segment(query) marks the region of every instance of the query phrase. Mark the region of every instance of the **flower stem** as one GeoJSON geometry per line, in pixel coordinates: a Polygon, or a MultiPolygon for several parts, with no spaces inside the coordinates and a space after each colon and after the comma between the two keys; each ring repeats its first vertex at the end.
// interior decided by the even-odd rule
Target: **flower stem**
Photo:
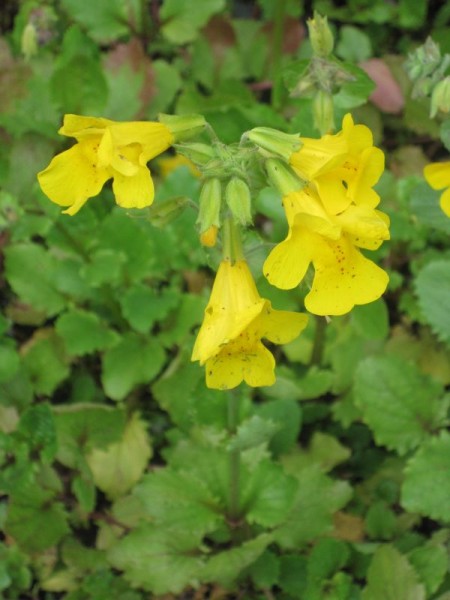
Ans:
{"type": "MultiPolygon", "coordinates": [[[[237,523],[239,520],[239,507],[240,485],[240,450],[236,449],[230,451],[229,468],[229,487],[228,510],[228,518],[231,523],[237,523]]],[[[237,429],[239,418],[240,396],[235,390],[228,393],[228,431],[230,435],[234,435],[237,429]]]]}
{"type": "Polygon", "coordinates": [[[230,216],[224,220],[222,228],[223,236],[223,259],[231,261],[231,263],[244,259],[242,244],[240,229],[235,223],[232,217],[230,216]]]}
{"type": "Polygon", "coordinates": [[[271,103],[273,108],[277,110],[280,108],[281,102],[282,83],[281,74],[281,65],[282,49],[283,31],[286,7],[286,0],[279,0],[276,4],[274,23],[274,28],[272,50],[272,86],[271,103]]]}
{"type": "Polygon", "coordinates": [[[313,347],[310,360],[310,365],[320,365],[324,348],[325,342],[325,334],[327,322],[326,318],[321,316],[315,316],[316,322],[316,326],[313,347]]]}

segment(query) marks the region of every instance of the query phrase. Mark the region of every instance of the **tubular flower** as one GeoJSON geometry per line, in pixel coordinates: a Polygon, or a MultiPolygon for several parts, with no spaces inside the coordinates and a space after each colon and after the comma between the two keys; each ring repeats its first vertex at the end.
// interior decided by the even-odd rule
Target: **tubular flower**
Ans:
{"type": "Polygon", "coordinates": [[[304,180],[312,182],[320,196],[326,211],[334,215],[341,212],[353,203],[375,209],[380,200],[379,195],[371,188],[376,184],[384,169],[384,156],[381,150],[373,146],[373,137],[369,128],[363,125],[355,125],[352,118],[351,114],[346,114],[343,120],[342,130],[334,135],[324,135],[320,140],[305,138],[300,138],[303,144],[299,151],[292,153],[289,161],[295,170],[304,180]]]}
{"type": "Polygon", "coordinates": [[[72,215],[76,214],[88,199],[98,194],[107,180],[113,178],[113,192],[118,205],[128,208],[142,208],[152,204],[154,197],[154,187],[150,172],[146,165],[148,161],[167,149],[174,141],[174,136],[166,125],[156,122],[116,122],[103,118],[89,117],[67,114],[64,118],[64,124],[58,133],[78,140],[76,145],[53,158],[48,167],[38,174],[38,179],[44,193],[55,203],[68,208],[62,212],[72,215]]]}
{"type": "Polygon", "coordinates": [[[387,287],[388,277],[385,271],[363,256],[358,248],[375,250],[384,240],[389,239],[389,219],[385,214],[367,206],[350,205],[339,214],[333,215],[328,213],[314,188],[307,186],[301,190],[285,195],[283,201],[289,225],[288,237],[275,247],[269,255],[263,267],[264,273],[271,284],[283,289],[290,289],[298,285],[303,279],[311,263],[314,267],[315,273],[311,290],[305,298],[305,305],[308,311],[320,315],[340,315],[350,311],[356,304],[365,304],[378,299],[387,287]]]}
{"type": "Polygon", "coordinates": [[[429,185],[434,189],[439,190],[446,188],[440,196],[440,204],[441,208],[446,215],[450,218],[450,161],[437,163],[432,163],[424,167],[424,176],[429,185]]]}
{"type": "Polygon", "coordinates": [[[272,385],[275,381],[274,369],[275,360],[272,354],[261,342],[262,337],[277,345],[291,342],[306,326],[308,316],[294,312],[273,310],[269,301],[260,297],[249,269],[245,260],[239,260],[233,264],[228,260],[223,260],[219,267],[203,322],[193,349],[192,360],[206,365],[206,383],[209,388],[220,389],[232,389],[244,381],[252,387],[272,385]]]}

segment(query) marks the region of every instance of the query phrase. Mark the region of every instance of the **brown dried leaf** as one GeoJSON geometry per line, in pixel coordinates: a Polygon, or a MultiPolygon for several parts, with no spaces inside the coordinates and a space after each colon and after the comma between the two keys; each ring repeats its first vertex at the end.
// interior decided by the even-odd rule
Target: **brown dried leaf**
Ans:
{"type": "Polygon", "coordinates": [[[394,77],[390,69],[382,59],[374,58],[360,63],[360,67],[372,78],[376,85],[375,91],[371,94],[370,99],[381,111],[392,114],[397,114],[401,112],[405,104],[405,100],[399,84],[394,77]]]}

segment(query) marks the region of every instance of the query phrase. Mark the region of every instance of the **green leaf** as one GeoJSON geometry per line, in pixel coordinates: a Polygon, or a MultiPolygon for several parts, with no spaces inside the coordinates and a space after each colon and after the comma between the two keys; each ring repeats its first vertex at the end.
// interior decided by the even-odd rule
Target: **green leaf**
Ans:
{"type": "Polygon", "coordinates": [[[444,580],[448,570],[449,559],[447,550],[443,544],[435,544],[432,540],[422,546],[414,549],[408,554],[408,559],[420,577],[421,581],[425,584],[426,590],[428,595],[435,593],[444,580]]]}
{"type": "Polygon", "coordinates": [[[283,463],[290,466],[291,469],[298,468],[303,468],[312,465],[316,465],[326,472],[331,471],[336,465],[349,459],[351,451],[340,443],[334,436],[317,431],[313,434],[308,449],[297,449],[290,454],[283,457],[283,463]]]}
{"type": "Polygon", "coordinates": [[[346,543],[340,540],[335,539],[323,539],[319,540],[312,550],[309,557],[307,569],[308,575],[308,585],[321,583],[329,578],[338,571],[345,567],[350,557],[350,552],[346,543]]]}
{"type": "Polygon", "coordinates": [[[351,313],[352,324],[360,335],[365,339],[374,340],[382,340],[388,337],[389,331],[389,318],[387,305],[382,298],[377,301],[365,305],[355,306],[351,313]]]}
{"type": "Polygon", "coordinates": [[[446,148],[446,149],[450,151],[450,120],[444,120],[441,125],[440,132],[440,136],[443,143],[446,148]]]}
{"type": "Polygon", "coordinates": [[[350,62],[345,62],[340,65],[346,72],[353,76],[353,80],[344,83],[339,91],[334,97],[335,106],[345,110],[352,109],[365,103],[375,88],[375,84],[370,77],[366,74],[364,70],[350,62]]]}
{"type": "Polygon", "coordinates": [[[152,453],[146,423],[140,419],[138,414],[134,413],[124,429],[122,439],[103,449],[94,448],[87,457],[87,461],[92,472],[95,484],[112,499],[119,497],[128,491],[141,477],[147,466],[152,453]]]}
{"type": "Polygon", "coordinates": [[[119,339],[118,335],[110,329],[107,326],[96,314],[78,309],[72,309],[59,317],[55,325],[56,330],[63,340],[68,351],[72,355],[77,356],[87,354],[110,347],[119,339]]]}
{"type": "Polygon", "coordinates": [[[395,514],[384,501],[378,501],[371,504],[367,512],[365,520],[365,528],[368,535],[371,539],[386,540],[390,540],[394,537],[397,521],[395,514]]]}
{"type": "Polygon", "coordinates": [[[280,429],[280,425],[271,420],[263,418],[257,415],[254,415],[240,424],[235,435],[228,444],[228,449],[231,451],[236,450],[243,451],[269,442],[273,435],[280,429]]]}
{"type": "Polygon", "coordinates": [[[5,382],[10,380],[14,377],[17,372],[19,368],[20,363],[20,359],[19,355],[13,345],[8,343],[2,343],[0,346],[0,382],[5,382]]]}
{"type": "Polygon", "coordinates": [[[259,415],[270,420],[278,425],[278,431],[275,432],[269,443],[269,448],[273,454],[278,455],[288,452],[296,442],[300,431],[301,423],[301,411],[298,403],[293,400],[286,398],[281,398],[273,401],[268,401],[260,405],[255,407],[259,415]]]}
{"type": "Polygon", "coordinates": [[[424,180],[418,184],[414,186],[410,193],[410,208],[420,223],[428,227],[450,234],[450,219],[447,218],[440,207],[439,201],[442,191],[433,190],[424,180]]]}
{"type": "Polygon", "coordinates": [[[370,357],[360,363],[355,375],[355,405],[362,410],[363,419],[373,431],[377,443],[386,446],[402,455],[413,449],[429,437],[431,432],[445,423],[447,404],[442,400],[443,388],[436,381],[423,374],[413,365],[393,356],[388,357],[370,357]]]}
{"type": "Polygon", "coordinates": [[[178,69],[171,64],[163,60],[156,60],[152,62],[152,68],[155,75],[155,82],[158,92],[151,100],[147,111],[149,115],[153,117],[160,113],[168,110],[172,103],[177,93],[182,87],[183,83],[178,69]]]}
{"type": "Polygon", "coordinates": [[[26,370],[34,389],[37,394],[51,395],[61,382],[69,375],[70,371],[66,363],[65,355],[61,339],[56,334],[53,330],[42,330],[36,330],[34,335],[22,349],[23,353],[23,362],[26,370]]]}
{"type": "Polygon", "coordinates": [[[54,407],[55,418],[58,440],[58,447],[57,458],[64,465],[71,468],[78,468],[80,457],[84,453],[88,454],[94,448],[104,448],[120,439],[123,433],[125,425],[125,411],[101,405],[80,403],[76,404],[54,407]]]}
{"type": "Polygon", "coordinates": [[[117,345],[105,352],[102,359],[102,381],[106,395],[115,400],[121,400],[137,385],[150,382],[162,368],[165,360],[165,353],[157,338],[151,337],[144,339],[132,333],[127,333],[117,345]]]}
{"type": "Polygon", "coordinates": [[[401,493],[401,502],[405,509],[411,512],[416,512],[438,520],[442,519],[446,521],[450,520],[450,504],[447,500],[450,496],[450,436],[448,432],[442,431],[438,437],[433,437],[426,441],[409,461],[405,470],[405,477],[401,493]]]}
{"type": "Polygon", "coordinates": [[[68,533],[69,529],[67,522],[67,516],[61,503],[56,503],[50,504],[46,503],[41,506],[33,506],[22,502],[19,498],[10,503],[5,529],[10,536],[14,538],[18,545],[26,551],[33,553],[40,552],[54,545],[68,533]]]}
{"type": "Polygon", "coordinates": [[[226,587],[230,587],[235,580],[244,569],[256,561],[269,544],[272,542],[273,536],[267,533],[264,533],[253,539],[245,542],[241,545],[219,553],[209,558],[202,571],[201,577],[205,582],[218,583],[226,587]]]}
{"type": "Polygon", "coordinates": [[[387,545],[385,546],[380,546],[375,553],[368,571],[367,579],[368,583],[362,594],[363,600],[402,600],[426,600],[425,587],[419,582],[417,574],[412,567],[406,558],[392,546],[387,545]]]}
{"type": "Polygon", "coordinates": [[[426,320],[429,324],[438,338],[450,345],[450,316],[447,304],[447,300],[450,296],[450,260],[440,260],[431,262],[421,270],[416,279],[416,289],[420,307],[426,320]]]}
{"type": "Polygon", "coordinates": [[[188,471],[182,472],[167,467],[145,476],[132,493],[141,503],[146,515],[162,529],[169,531],[189,532],[196,539],[213,530],[222,522],[223,518],[220,513],[221,506],[220,501],[210,489],[207,482],[202,481],[195,472],[187,466],[188,471]]]}
{"type": "Polygon", "coordinates": [[[137,70],[130,64],[126,62],[117,67],[115,65],[112,69],[106,70],[105,75],[109,93],[106,105],[103,112],[106,117],[115,120],[133,120],[139,114],[142,109],[142,99],[141,94],[143,89],[145,74],[143,69],[137,70]]]}
{"type": "Polygon", "coordinates": [[[344,60],[357,63],[366,60],[372,56],[372,47],[370,39],[367,34],[355,27],[350,25],[343,25],[340,30],[340,39],[336,47],[336,54],[344,60]]]}
{"type": "Polygon", "coordinates": [[[194,585],[198,582],[204,563],[204,557],[197,551],[201,540],[190,532],[176,531],[166,531],[161,528],[156,528],[152,525],[145,525],[135,529],[109,549],[106,556],[113,567],[124,571],[124,578],[134,586],[158,594],[172,593],[177,594],[190,585],[194,585]]]}
{"type": "Polygon", "coordinates": [[[24,301],[45,312],[48,316],[52,316],[61,311],[65,304],[64,296],[55,289],[54,275],[57,265],[55,258],[42,247],[31,243],[9,245],[5,250],[6,263],[5,261],[6,276],[14,292],[24,301]]]}
{"type": "Polygon", "coordinates": [[[148,333],[154,323],[165,318],[170,311],[176,307],[179,301],[179,294],[173,290],[165,288],[159,291],[139,283],[129,288],[120,296],[120,301],[123,314],[133,328],[140,333],[148,333]]]}
{"type": "Polygon", "coordinates": [[[320,471],[315,465],[298,471],[296,468],[292,473],[298,479],[298,487],[294,504],[283,524],[275,530],[275,538],[283,548],[292,549],[300,547],[317,537],[331,530],[332,526],[332,515],[348,502],[351,491],[350,486],[344,482],[334,482],[320,471]]]}
{"type": "Polygon", "coordinates": [[[183,294],[181,301],[176,311],[172,311],[164,323],[164,327],[159,336],[160,341],[164,346],[169,347],[175,344],[181,345],[185,342],[188,335],[195,325],[199,325],[202,321],[206,303],[202,297],[192,294],[183,294]]]}
{"type": "Polygon", "coordinates": [[[260,588],[270,588],[278,582],[280,571],[280,558],[270,550],[265,550],[255,562],[250,566],[249,573],[256,586],[260,588]]]}
{"type": "Polygon", "coordinates": [[[398,8],[399,12],[398,19],[399,17],[399,26],[406,28],[417,29],[421,27],[426,18],[428,5],[427,0],[400,0],[398,8]]]}
{"type": "Polygon", "coordinates": [[[118,285],[122,272],[122,265],[127,261],[126,256],[123,252],[112,249],[100,249],[90,254],[90,262],[82,266],[80,270],[81,275],[91,287],[99,287],[107,282],[113,285],[118,285]]]}
{"type": "Polygon", "coordinates": [[[307,561],[306,557],[295,554],[285,554],[280,557],[280,575],[279,580],[281,589],[287,593],[291,594],[295,598],[303,598],[307,585],[307,561]]]}
{"type": "Polygon", "coordinates": [[[42,457],[49,461],[55,456],[57,448],[56,430],[53,415],[50,408],[50,404],[42,403],[27,408],[22,414],[15,433],[22,438],[32,450],[40,453],[42,457]]]}
{"type": "Polygon", "coordinates": [[[200,3],[187,3],[183,0],[164,0],[160,12],[160,17],[163,23],[162,28],[163,35],[171,42],[177,45],[181,45],[194,40],[198,31],[207,23],[211,16],[223,10],[225,6],[224,0],[204,0],[200,3]]]}
{"type": "Polygon", "coordinates": [[[99,0],[92,4],[81,4],[76,0],[62,0],[61,5],[75,21],[88,30],[90,36],[99,43],[105,43],[113,41],[130,33],[130,27],[129,23],[134,22],[139,15],[139,4],[134,0],[125,3],[120,0],[99,0]]]}

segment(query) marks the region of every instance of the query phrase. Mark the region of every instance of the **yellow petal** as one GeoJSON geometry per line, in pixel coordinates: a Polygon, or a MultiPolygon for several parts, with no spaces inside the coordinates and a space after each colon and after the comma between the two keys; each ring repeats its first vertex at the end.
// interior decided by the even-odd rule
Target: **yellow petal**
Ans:
{"type": "Polygon", "coordinates": [[[342,136],[348,143],[350,154],[358,156],[365,149],[373,146],[373,136],[369,128],[364,125],[354,125],[353,119],[350,113],[347,113],[343,119],[342,132],[342,136]]]}
{"type": "Polygon", "coordinates": [[[58,132],[59,134],[80,139],[88,135],[101,135],[104,131],[106,127],[114,123],[113,121],[103,118],[90,117],[71,114],[65,114],[63,125],[58,132]]]}
{"type": "Polygon", "coordinates": [[[315,184],[319,195],[326,210],[330,215],[335,215],[343,211],[350,205],[351,201],[346,189],[343,184],[342,178],[336,176],[334,172],[322,176],[315,180],[315,184]]]}
{"type": "MultiPolygon", "coordinates": [[[[356,242],[363,241],[362,247],[367,247],[363,244],[365,240],[370,240],[379,242],[377,248],[382,241],[390,239],[389,228],[389,218],[385,214],[365,206],[358,206],[352,205],[345,211],[336,217],[337,221],[346,232],[352,235],[356,242]]],[[[357,246],[362,246],[358,242],[357,246]]]]}
{"type": "Polygon", "coordinates": [[[226,347],[215,357],[207,361],[206,366],[206,383],[207,387],[215,389],[232,389],[244,381],[249,385],[253,387],[266,386],[272,385],[275,381],[274,369],[275,365],[275,361],[272,355],[261,343],[258,343],[246,353],[230,353],[226,347]]]}
{"type": "Polygon", "coordinates": [[[450,217],[450,188],[446,190],[445,190],[441,196],[440,199],[440,204],[441,208],[445,214],[449,217],[450,217]]]}
{"type": "Polygon", "coordinates": [[[343,237],[339,242],[326,241],[328,248],[322,247],[322,252],[314,259],[315,275],[311,291],[305,298],[305,306],[309,312],[319,315],[340,315],[349,312],[354,306],[371,302],[379,298],[386,289],[388,282],[388,276],[386,272],[371,261],[366,258],[347,240],[343,237]]]}
{"type": "Polygon", "coordinates": [[[312,237],[302,228],[293,228],[287,238],[273,249],[270,253],[263,266],[263,272],[265,276],[271,284],[281,289],[291,289],[297,286],[304,277],[311,261],[311,249],[312,237]]]}
{"type": "Polygon", "coordinates": [[[120,148],[115,144],[112,133],[111,128],[105,130],[98,149],[99,164],[106,168],[111,167],[117,172],[129,177],[138,173],[139,167],[138,161],[141,148],[137,145],[131,148],[120,148]]]}
{"type": "Polygon", "coordinates": [[[120,206],[127,208],[143,208],[152,204],[154,199],[154,185],[149,171],[147,167],[139,167],[137,173],[131,176],[126,176],[118,172],[114,172],[113,186],[113,192],[115,196],[116,203],[120,206]]]}
{"type": "Polygon", "coordinates": [[[68,214],[74,214],[84,203],[87,199],[98,194],[105,183],[111,176],[108,170],[97,167],[96,148],[98,144],[98,138],[94,137],[78,143],[70,149],[54,157],[48,167],[38,174],[38,179],[44,193],[54,202],[59,205],[73,207],[68,214]]]}
{"type": "Polygon", "coordinates": [[[325,236],[335,239],[339,238],[341,231],[339,225],[330,216],[326,211],[318,195],[309,185],[301,190],[291,193],[283,198],[283,205],[285,209],[288,221],[291,226],[300,225],[310,230],[325,236]]]}
{"type": "Polygon", "coordinates": [[[371,189],[378,181],[384,169],[384,154],[379,148],[372,147],[363,151],[361,155],[356,176],[352,180],[348,180],[348,186],[349,194],[353,201],[358,204],[362,204],[374,208],[379,202],[379,195],[371,189]]]}
{"type": "Polygon", "coordinates": [[[334,135],[325,135],[321,139],[301,138],[303,145],[299,151],[292,154],[290,159],[290,163],[302,178],[308,180],[314,179],[338,166],[343,162],[348,151],[348,145],[345,139],[340,136],[334,135]]]}
{"type": "Polygon", "coordinates": [[[450,161],[446,161],[448,162],[432,163],[424,167],[424,176],[426,180],[433,189],[440,189],[450,186],[450,161]]]}
{"type": "Polygon", "coordinates": [[[290,311],[282,311],[272,309],[269,303],[260,317],[261,322],[260,326],[263,337],[276,344],[284,344],[288,343],[297,337],[306,326],[308,321],[307,315],[290,311]]]}
{"type": "Polygon", "coordinates": [[[166,126],[161,123],[155,122],[144,122],[132,122],[116,123],[110,127],[111,134],[114,147],[121,147],[136,143],[141,146],[141,152],[139,160],[141,165],[145,165],[148,161],[169,148],[174,143],[174,136],[166,126]]]}

